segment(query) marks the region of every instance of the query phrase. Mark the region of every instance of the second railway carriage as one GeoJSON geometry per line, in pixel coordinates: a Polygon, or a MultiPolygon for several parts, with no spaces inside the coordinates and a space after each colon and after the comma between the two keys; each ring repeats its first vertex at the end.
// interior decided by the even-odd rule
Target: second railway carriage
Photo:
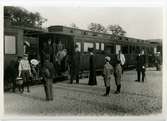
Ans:
{"type": "Polygon", "coordinates": [[[88,70],[89,64],[89,59],[88,48],[94,48],[96,55],[96,70],[100,72],[103,67],[104,61],[104,57],[106,56],[110,56],[111,58],[111,63],[114,63],[115,58],[115,54],[118,54],[119,50],[123,50],[122,51],[125,55],[126,61],[125,66],[126,68],[133,67],[135,66],[136,62],[136,57],[140,50],[143,49],[145,50],[147,66],[152,65],[151,59],[155,52],[155,48],[162,47],[162,45],[157,43],[152,43],[149,41],[138,39],[126,37],[121,37],[119,36],[117,37],[110,34],[99,33],[90,31],[72,28],[68,27],[60,26],[52,26],[48,28],[48,31],[56,34],[59,33],[71,36],[73,36],[72,40],[73,44],[77,44],[81,53],[81,71],[88,70]]]}

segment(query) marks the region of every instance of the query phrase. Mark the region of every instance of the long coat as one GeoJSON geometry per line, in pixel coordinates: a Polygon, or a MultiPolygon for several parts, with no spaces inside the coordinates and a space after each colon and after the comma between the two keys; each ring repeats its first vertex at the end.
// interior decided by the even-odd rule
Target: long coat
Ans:
{"type": "Polygon", "coordinates": [[[70,64],[71,62],[71,74],[74,75],[78,75],[80,70],[80,53],[78,50],[76,53],[75,51],[73,55],[72,56],[70,64]]]}
{"type": "Polygon", "coordinates": [[[113,66],[108,63],[107,62],[104,66],[104,71],[103,72],[104,78],[104,82],[106,87],[110,87],[110,82],[112,74],[114,70],[113,71],[113,66]]]}
{"type": "Polygon", "coordinates": [[[114,74],[115,78],[115,82],[117,86],[121,84],[122,72],[122,68],[120,64],[120,63],[116,64],[115,67],[114,74]]]}
{"type": "Polygon", "coordinates": [[[91,85],[96,85],[97,83],[96,76],[96,72],[95,59],[95,55],[90,55],[89,64],[89,72],[90,70],[89,80],[88,84],[91,85]]]}
{"type": "Polygon", "coordinates": [[[45,60],[42,68],[42,75],[44,78],[51,79],[55,78],[55,72],[54,65],[50,62],[48,61],[50,60],[45,60]],[[46,71],[47,69],[48,71],[49,72],[46,71]]]}
{"type": "Polygon", "coordinates": [[[145,55],[138,55],[136,61],[137,59],[136,70],[139,71],[146,70],[141,67],[145,66],[146,60],[145,55]]]}
{"type": "Polygon", "coordinates": [[[43,65],[42,72],[43,79],[44,83],[43,81],[45,92],[47,101],[48,100],[53,100],[53,89],[52,85],[54,77],[55,77],[55,73],[54,66],[51,62],[48,61],[50,60],[45,60],[43,65]]]}

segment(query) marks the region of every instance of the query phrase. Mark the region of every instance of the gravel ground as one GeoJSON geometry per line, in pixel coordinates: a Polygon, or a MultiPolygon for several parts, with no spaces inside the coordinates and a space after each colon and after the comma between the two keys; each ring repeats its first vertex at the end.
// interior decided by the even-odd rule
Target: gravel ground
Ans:
{"type": "Polygon", "coordinates": [[[116,87],[114,80],[111,82],[111,91],[109,97],[103,97],[102,95],[105,91],[103,79],[100,75],[97,78],[98,82],[98,86],[87,86],[88,79],[81,79],[79,84],[69,84],[69,81],[58,82],[54,84],[54,100],[49,102],[45,101],[45,95],[43,86],[39,85],[31,87],[31,93],[24,92],[23,94],[6,92],[5,95],[5,115],[9,115],[42,116],[73,116],[77,115],[82,116],[104,116],[108,115],[113,116],[111,115],[117,116],[117,115],[121,116],[126,115],[142,115],[157,114],[161,112],[162,108],[162,72],[151,70],[146,71],[146,82],[142,83],[135,82],[136,78],[136,71],[130,71],[124,72],[122,84],[122,89],[120,94],[117,95],[113,93],[116,87]]]}

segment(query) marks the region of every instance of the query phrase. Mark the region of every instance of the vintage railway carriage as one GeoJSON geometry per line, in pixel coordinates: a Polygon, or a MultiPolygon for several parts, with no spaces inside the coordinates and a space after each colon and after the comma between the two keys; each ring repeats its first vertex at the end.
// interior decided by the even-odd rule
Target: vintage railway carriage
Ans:
{"type": "MultiPolygon", "coordinates": [[[[152,61],[152,55],[154,55],[155,51],[155,50],[158,46],[157,47],[158,43],[152,43],[149,41],[132,38],[126,37],[116,37],[110,34],[99,33],[90,31],[77,29],[68,27],[60,26],[52,26],[48,28],[48,30],[49,32],[65,34],[65,35],[69,35],[73,36],[73,43],[78,45],[82,56],[81,57],[81,71],[88,70],[89,64],[89,59],[88,48],[94,48],[96,55],[96,65],[97,71],[101,71],[101,70],[103,67],[104,61],[104,57],[106,56],[110,56],[111,58],[111,63],[114,63],[116,53],[117,55],[120,49],[121,50],[125,55],[126,60],[125,67],[129,68],[130,67],[134,67],[136,63],[136,57],[140,50],[143,49],[145,50],[146,58],[147,65],[151,65],[152,61]]],[[[159,48],[163,47],[161,46],[163,45],[159,45],[159,48]]]]}
{"type": "MultiPolygon", "coordinates": [[[[42,62],[41,53],[43,49],[43,43],[45,43],[50,39],[52,40],[52,44],[55,43],[56,45],[60,44],[62,45],[64,49],[66,49],[69,54],[74,52],[74,48],[75,44],[77,44],[81,53],[81,64],[79,65],[81,69],[81,73],[88,70],[89,66],[89,57],[88,48],[94,48],[96,55],[96,65],[97,71],[102,71],[102,70],[104,63],[104,57],[106,56],[110,56],[111,58],[111,63],[113,64],[115,59],[115,55],[118,54],[119,50],[123,50],[121,51],[125,54],[126,60],[126,66],[127,68],[132,67],[134,67],[136,62],[136,57],[140,49],[144,49],[147,56],[146,60],[148,65],[154,62],[152,58],[155,52],[158,51],[162,52],[162,44],[157,43],[153,43],[149,41],[146,41],[138,39],[126,37],[116,37],[110,34],[99,33],[90,31],[72,28],[68,27],[60,26],[54,26],[48,27],[48,30],[34,28],[14,26],[8,26],[10,25],[4,27],[4,69],[5,87],[8,87],[11,81],[11,76],[12,72],[11,71],[13,67],[13,63],[16,61],[18,56],[22,56],[25,52],[25,47],[24,42],[26,41],[30,43],[30,48],[29,46],[26,52],[27,53],[28,53],[30,59],[34,58],[38,59],[42,62]]],[[[54,54],[56,54],[56,50],[54,54]]]]}

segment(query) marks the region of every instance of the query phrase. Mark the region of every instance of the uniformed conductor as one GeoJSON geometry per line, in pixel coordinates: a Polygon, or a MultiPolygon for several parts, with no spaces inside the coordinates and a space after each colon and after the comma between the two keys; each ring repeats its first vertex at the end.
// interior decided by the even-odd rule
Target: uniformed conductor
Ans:
{"type": "Polygon", "coordinates": [[[110,83],[111,77],[113,73],[114,69],[113,71],[113,66],[109,63],[111,59],[109,59],[111,58],[107,56],[106,58],[105,56],[105,63],[103,72],[104,82],[106,89],[106,93],[102,96],[108,96],[110,91],[110,83]]]}

